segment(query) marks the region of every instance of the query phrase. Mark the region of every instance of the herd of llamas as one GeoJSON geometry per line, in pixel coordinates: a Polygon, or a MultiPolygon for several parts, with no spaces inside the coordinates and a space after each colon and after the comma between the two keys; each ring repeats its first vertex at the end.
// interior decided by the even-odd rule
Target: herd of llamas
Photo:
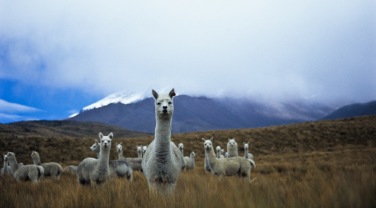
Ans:
{"type": "MultiPolygon", "coordinates": [[[[139,145],[136,147],[138,158],[130,158],[124,157],[123,152],[122,143],[116,144],[116,149],[118,156],[118,160],[110,160],[110,151],[112,144],[113,132],[106,136],[99,132],[99,140],[94,143],[90,148],[90,150],[97,153],[97,158],[89,157],[82,160],[77,166],[71,165],[64,168],[57,162],[50,162],[42,163],[38,152],[32,151],[31,156],[33,163],[25,165],[17,162],[16,155],[12,152],[8,152],[3,155],[4,162],[1,171],[1,175],[12,175],[18,181],[31,181],[36,183],[44,177],[51,177],[57,181],[63,172],[68,172],[76,174],[79,183],[83,185],[100,184],[105,182],[114,177],[123,177],[130,181],[133,181],[133,171],[141,171],[144,175],[148,183],[149,190],[154,193],[167,194],[173,193],[181,171],[188,171],[195,168],[195,154],[192,150],[188,157],[184,155],[184,144],[180,143],[177,147],[171,138],[171,128],[174,109],[173,98],[176,94],[173,88],[168,94],[159,94],[153,89],[152,94],[155,100],[155,115],[156,123],[154,139],[150,144],[146,146],[139,145]]],[[[214,175],[221,177],[228,176],[236,176],[243,177],[251,183],[250,176],[251,169],[256,167],[253,156],[249,151],[249,143],[243,143],[244,147],[244,156],[239,156],[237,142],[233,139],[229,139],[227,146],[227,152],[218,145],[214,151],[213,142],[213,138],[208,139],[202,138],[204,146],[205,155],[204,170],[210,172],[214,175]]]]}

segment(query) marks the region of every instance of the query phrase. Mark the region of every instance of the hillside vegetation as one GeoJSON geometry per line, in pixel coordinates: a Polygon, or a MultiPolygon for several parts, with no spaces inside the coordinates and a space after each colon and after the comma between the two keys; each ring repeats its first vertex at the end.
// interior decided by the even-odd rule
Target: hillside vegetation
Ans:
{"type": "MultiPolygon", "coordinates": [[[[168,199],[162,199],[148,193],[145,177],[136,171],[134,181],[130,183],[123,179],[115,179],[101,186],[81,187],[78,183],[75,175],[64,175],[58,182],[46,178],[37,185],[29,183],[16,183],[12,177],[0,177],[0,190],[0,207],[23,207],[27,206],[44,207],[150,207],[376,207],[376,177],[376,115],[346,119],[304,123],[264,128],[201,132],[172,135],[175,144],[183,142],[185,146],[185,154],[188,155],[193,149],[196,153],[196,170],[188,172],[183,172],[179,178],[176,193],[168,199]],[[204,153],[202,137],[209,138],[214,136],[214,146],[225,148],[228,138],[235,138],[239,147],[239,153],[243,155],[243,142],[250,141],[250,151],[255,156],[256,168],[252,170],[251,177],[254,181],[250,184],[236,177],[219,179],[203,170],[204,153]]],[[[31,135],[14,127],[0,126],[0,152],[11,151],[16,153],[18,161],[27,164],[32,162],[30,154],[33,149],[39,151],[43,162],[54,161],[67,165],[77,165],[84,157],[96,155],[89,151],[89,147],[97,137],[99,131],[105,134],[114,131],[113,147],[110,158],[117,158],[114,146],[115,142],[122,142],[126,157],[136,157],[136,144],[148,145],[153,138],[153,135],[122,135],[114,129],[97,129],[89,134],[80,133],[81,126],[78,122],[75,129],[65,127],[57,137],[51,130],[47,136],[46,127],[26,127],[31,135]]]]}

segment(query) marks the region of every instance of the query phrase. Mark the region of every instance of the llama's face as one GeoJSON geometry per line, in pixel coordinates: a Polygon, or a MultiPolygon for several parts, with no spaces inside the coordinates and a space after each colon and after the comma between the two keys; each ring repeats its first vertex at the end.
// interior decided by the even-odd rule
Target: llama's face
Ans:
{"type": "Polygon", "coordinates": [[[100,146],[105,149],[107,149],[111,148],[111,141],[113,137],[113,133],[111,132],[108,136],[104,136],[100,131],[99,135],[100,141],[100,146]]]}
{"type": "Polygon", "coordinates": [[[193,152],[191,152],[190,156],[193,157],[195,157],[196,154],[193,152]]]}
{"type": "Polygon", "coordinates": [[[212,141],[210,140],[204,140],[204,147],[206,151],[210,151],[212,148],[212,141]]]}
{"type": "Polygon", "coordinates": [[[147,146],[143,146],[142,149],[143,153],[145,153],[147,149],[147,146]]]}
{"type": "Polygon", "coordinates": [[[100,146],[98,142],[96,141],[90,148],[91,151],[96,152],[100,149],[100,146]]]}
{"type": "Polygon", "coordinates": [[[10,159],[14,159],[15,158],[15,154],[13,152],[9,152],[6,154],[8,161],[10,159]]]}
{"type": "Polygon", "coordinates": [[[244,143],[244,149],[248,149],[249,148],[249,144],[248,143],[244,143]]]}
{"type": "Polygon", "coordinates": [[[5,162],[9,161],[8,160],[7,154],[3,154],[4,163],[5,162]]]}
{"type": "Polygon", "coordinates": [[[217,146],[216,149],[217,153],[219,151],[220,152],[221,151],[221,147],[219,146],[217,146]]]}
{"type": "Polygon", "coordinates": [[[31,156],[33,158],[37,157],[37,155],[38,153],[34,151],[32,151],[31,156]]]}
{"type": "Polygon", "coordinates": [[[122,149],[122,144],[117,144],[116,147],[116,149],[118,153],[122,153],[123,152],[122,149]]]}
{"type": "Polygon", "coordinates": [[[111,147],[111,138],[108,136],[103,136],[100,142],[101,142],[101,146],[105,149],[107,149],[111,147]]]}
{"type": "Polygon", "coordinates": [[[178,148],[182,151],[184,148],[184,144],[183,143],[179,143],[178,146],[178,148]]]}
{"type": "Polygon", "coordinates": [[[237,147],[237,143],[236,143],[235,139],[229,139],[228,144],[229,146],[233,147],[237,147]]]}
{"type": "Polygon", "coordinates": [[[169,94],[158,94],[157,92],[153,90],[152,92],[155,99],[155,110],[156,114],[159,118],[163,118],[167,119],[171,118],[172,115],[174,110],[173,101],[173,99],[172,99],[175,95],[174,89],[172,89],[169,94]]]}
{"type": "Polygon", "coordinates": [[[143,146],[139,145],[137,147],[137,153],[140,154],[142,153],[142,147],[143,146]]]}

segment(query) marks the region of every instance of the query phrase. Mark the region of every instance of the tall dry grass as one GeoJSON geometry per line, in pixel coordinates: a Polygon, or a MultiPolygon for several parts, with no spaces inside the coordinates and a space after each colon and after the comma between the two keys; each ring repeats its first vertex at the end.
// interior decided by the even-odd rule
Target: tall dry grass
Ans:
{"type": "Polygon", "coordinates": [[[198,161],[199,165],[194,171],[184,172],[180,175],[175,193],[170,197],[165,197],[149,194],[146,179],[140,172],[134,172],[134,181],[131,183],[124,179],[116,178],[104,184],[86,187],[79,185],[75,175],[63,175],[59,181],[45,178],[38,184],[33,184],[29,182],[18,183],[11,177],[0,177],[0,207],[149,207],[267,207],[376,207],[376,177],[375,148],[347,148],[342,150],[327,152],[317,152],[277,155],[260,156],[257,168],[252,171],[251,175],[254,181],[250,183],[236,177],[219,178],[203,171],[202,161],[198,161]]]}
{"type": "MultiPolygon", "coordinates": [[[[327,207],[376,207],[376,116],[330,121],[311,122],[292,125],[252,129],[242,129],[201,132],[173,135],[174,143],[184,142],[186,155],[194,149],[196,156],[196,170],[184,172],[180,175],[174,195],[166,198],[149,194],[145,177],[139,172],[134,172],[134,181],[130,183],[124,179],[114,179],[99,186],[85,187],[79,185],[75,175],[63,175],[59,181],[44,178],[38,185],[27,182],[18,183],[11,177],[0,176],[0,207],[163,207],[327,207]],[[252,170],[251,176],[254,180],[251,184],[236,177],[218,178],[203,171],[204,152],[201,137],[209,138],[214,135],[214,146],[219,145],[225,148],[228,138],[235,138],[239,145],[239,153],[243,154],[242,143],[250,141],[250,151],[254,154],[257,167],[252,170]]],[[[84,138],[71,136],[58,137],[53,134],[49,135],[39,134],[29,136],[6,128],[0,135],[0,152],[12,151],[16,153],[18,161],[27,164],[32,163],[30,153],[34,150],[39,151],[43,162],[55,161],[67,165],[77,165],[83,158],[96,155],[89,151],[89,147],[97,137],[97,134],[88,135],[84,138]]],[[[152,135],[134,138],[120,137],[115,133],[114,142],[122,142],[126,157],[136,157],[136,145],[147,145],[154,139],[152,135]]],[[[117,158],[114,146],[111,152],[111,159],[117,158]]],[[[45,132],[45,127],[38,127],[34,132],[45,132]]],[[[82,131],[79,125],[75,131],[82,131]]]]}

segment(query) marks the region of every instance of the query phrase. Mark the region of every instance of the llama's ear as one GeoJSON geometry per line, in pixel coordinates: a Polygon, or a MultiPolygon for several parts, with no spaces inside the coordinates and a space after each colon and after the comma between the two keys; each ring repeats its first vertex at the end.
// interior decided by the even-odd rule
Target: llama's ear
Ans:
{"type": "Polygon", "coordinates": [[[154,98],[157,99],[158,99],[158,94],[153,88],[152,93],[154,98]]]}
{"type": "Polygon", "coordinates": [[[205,141],[205,138],[202,138],[203,141],[205,141]]]}
{"type": "Polygon", "coordinates": [[[113,138],[113,133],[112,132],[107,136],[111,139],[113,138]]]}
{"type": "Polygon", "coordinates": [[[174,90],[174,87],[169,93],[170,98],[171,98],[175,96],[176,96],[176,94],[174,90]]]}
{"type": "Polygon", "coordinates": [[[212,142],[213,138],[213,137],[211,137],[210,139],[212,142]]]}
{"type": "Polygon", "coordinates": [[[99,136],[99,138],[102,139],[103,135],[100,131],[99,136]]]}

